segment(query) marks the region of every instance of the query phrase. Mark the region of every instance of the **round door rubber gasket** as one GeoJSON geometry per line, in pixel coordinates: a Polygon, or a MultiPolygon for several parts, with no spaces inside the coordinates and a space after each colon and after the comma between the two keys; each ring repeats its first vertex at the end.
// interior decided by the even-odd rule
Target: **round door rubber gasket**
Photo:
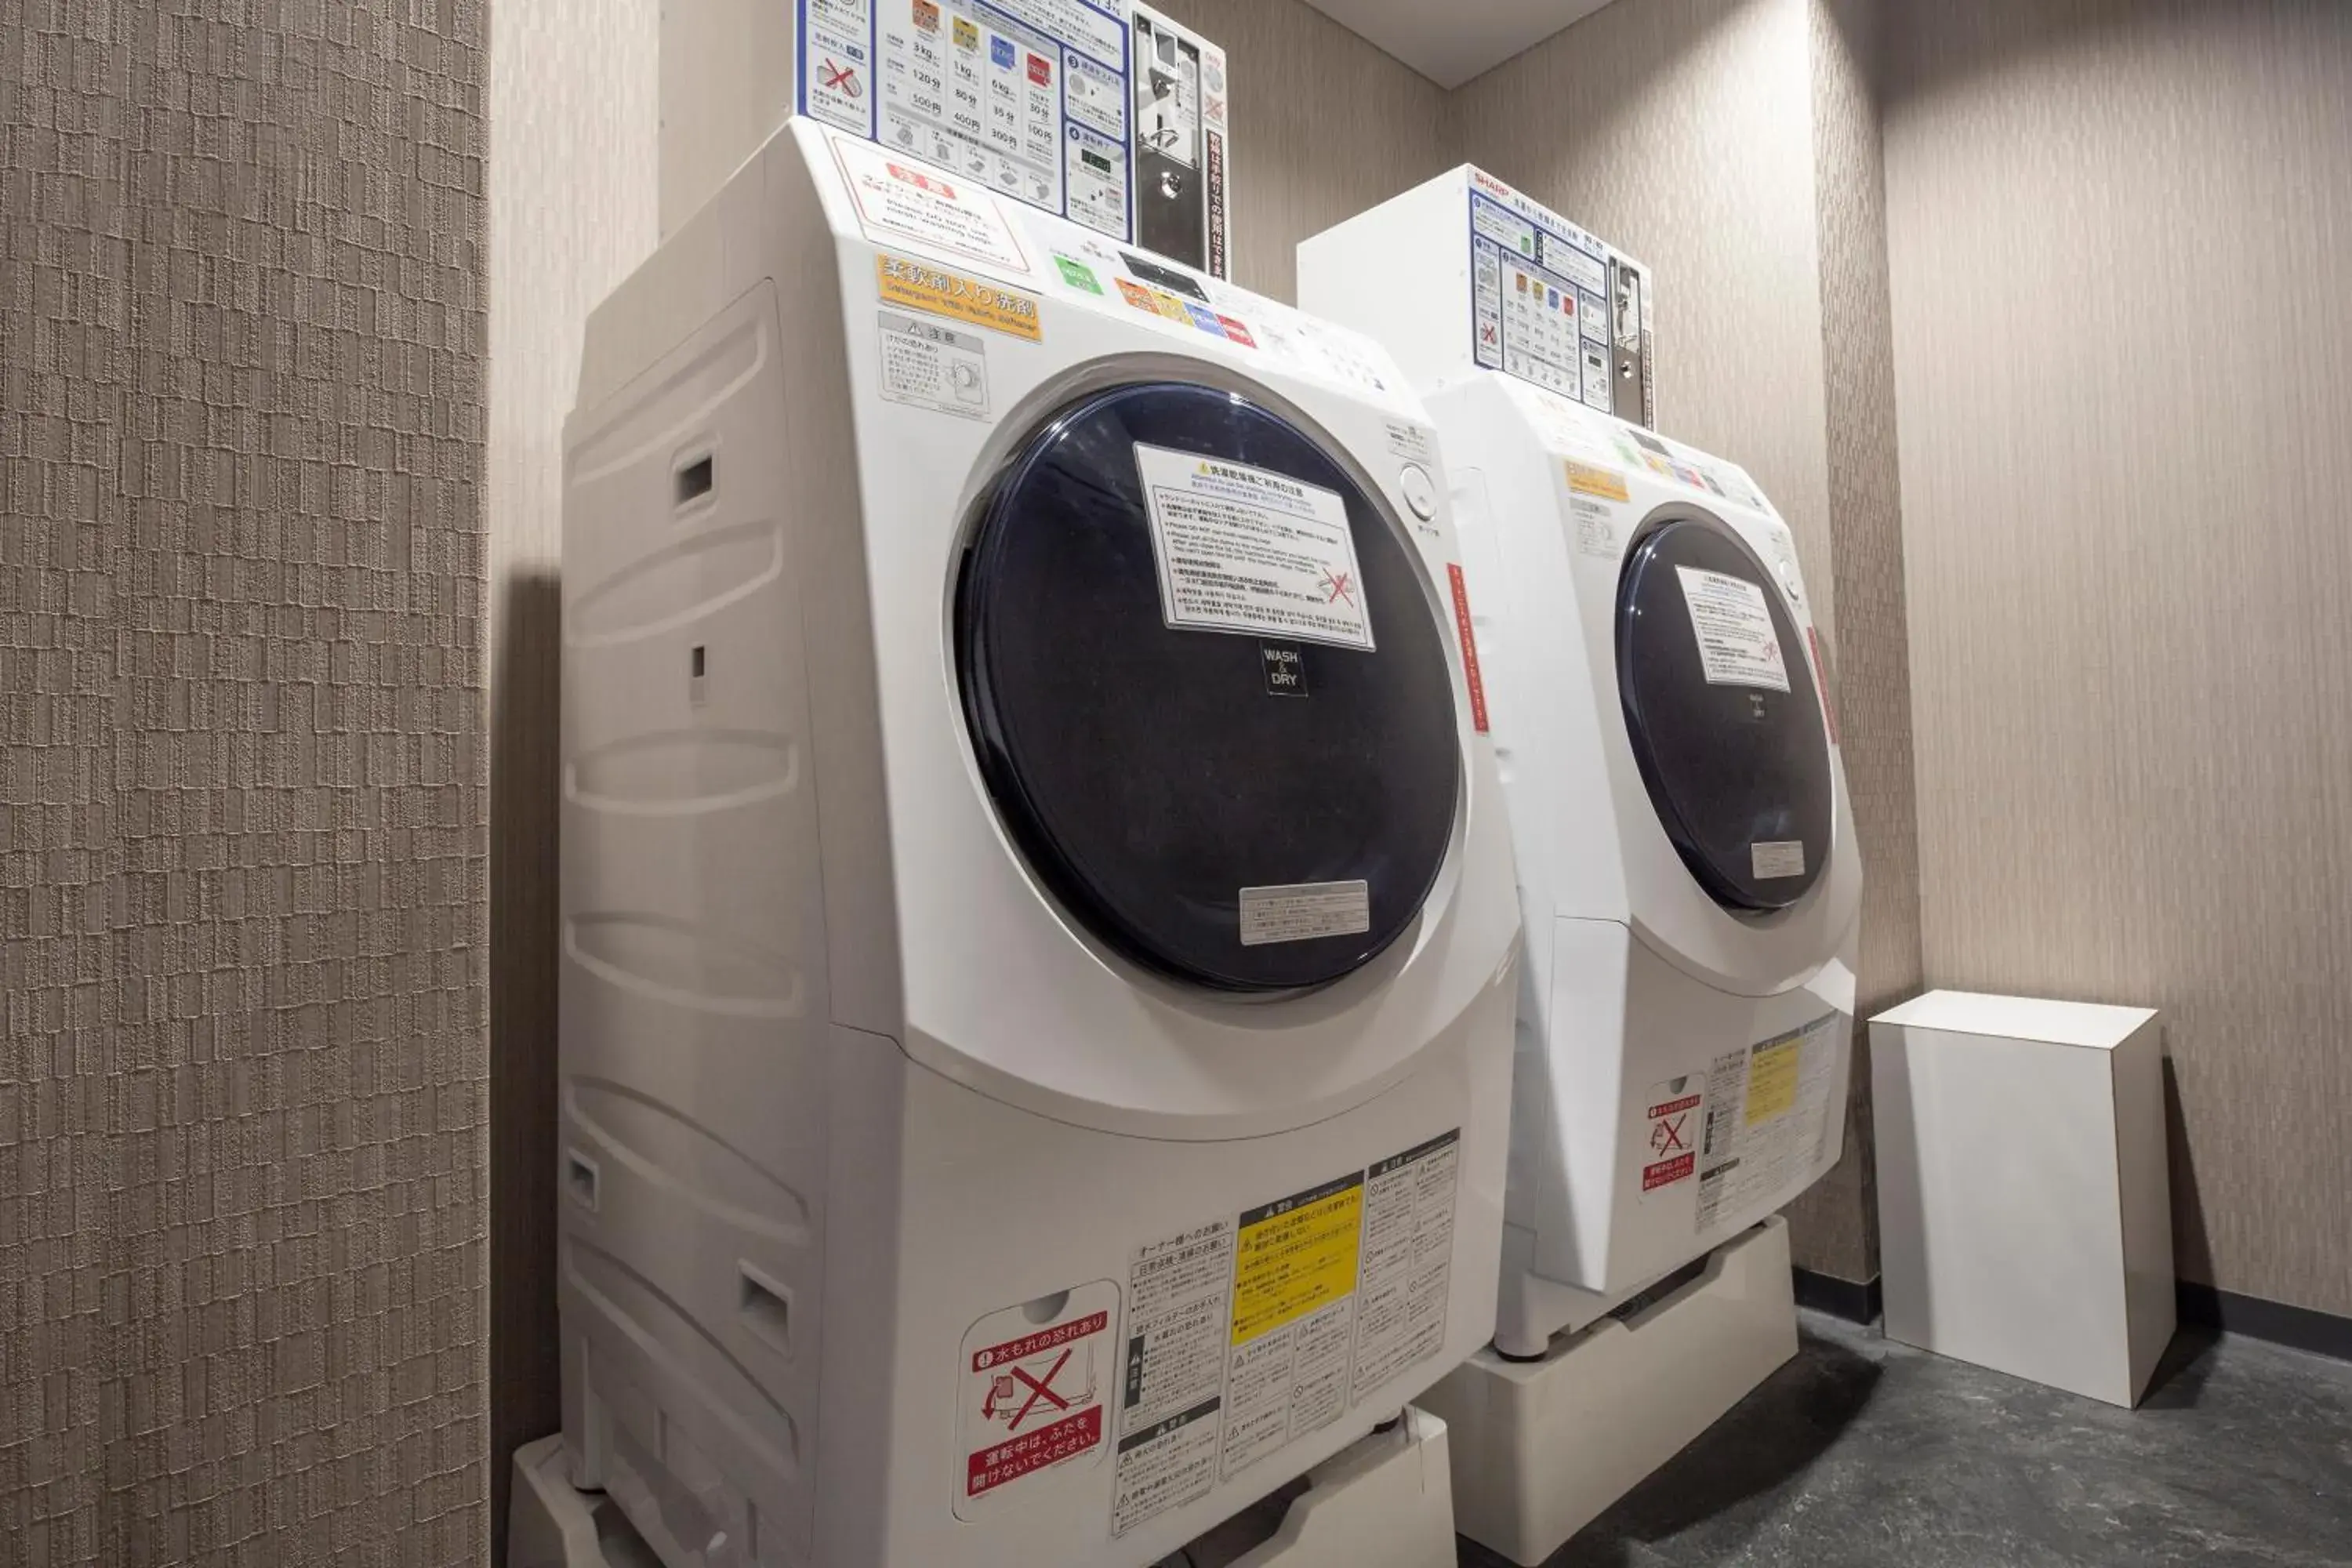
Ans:
{"type": "Polygon", "coordinates": [[[1413,924],[1438,878],[1456,825],[1462,763],[1450,663],[1406,536],[1313,435],[1239,394],[1176,381],[1129,384],[1083,397],[1045,420],[999,472],[963,557],[955,602],[959,686],[981,773],[1001,817],[1036,877],[1070,916],[1114,951],[1164,976],[1226,992],[1280,992],[1329,984],[1371,961],[1413,924]],[[1246,466],[1332,492],[1343,500],[1373,647],[1169,625],[1139,445],[1246,466]],[[1338,900],[1345,929],[1293,940],[1244,941],[1243,890],[1304,887],[1338,900]]]}
{"type": "Polygon", "coordinates": [[[1716,901],[1738,912],[1760,913],[1791,907],[1815,885],[1833,851],[1834,784],[1826,729],[1801,633],[1766,568],[1733,529],[1700,507],[1675,503],[1653,511],[1639,527],[1620,574],[1615,642],[1621,705],[1633,752],[1660,822],[1691,874],[1716,901]],[[1732,578],[1753,587],[1763,603],[1786,678],[1786,690],[1761,679],[1739,679],[1720,658],[1711,681],[1685,579],[1692,572],[1732,578]]]}

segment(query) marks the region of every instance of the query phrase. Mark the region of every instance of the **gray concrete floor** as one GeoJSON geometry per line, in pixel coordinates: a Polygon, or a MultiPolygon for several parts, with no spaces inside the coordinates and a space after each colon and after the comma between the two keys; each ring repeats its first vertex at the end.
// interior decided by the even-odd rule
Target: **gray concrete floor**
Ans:
{"type": "MultiPolygon", "coordinates": [[[[2058,1565],[2340,1568],[2352,1563],[2352,1365],[2246,1339],[2183,1331],[2139,1411],[2125,1411],[1885,1342],[1877,1331],[1805,1313],[1799,1356],[1549,1561],[1549,1568],[2044,1568],[2058,1565]]],[[[1504,1568],[1506,1560],[1464,1542],[1464,1568],[1504,1568]]]]}

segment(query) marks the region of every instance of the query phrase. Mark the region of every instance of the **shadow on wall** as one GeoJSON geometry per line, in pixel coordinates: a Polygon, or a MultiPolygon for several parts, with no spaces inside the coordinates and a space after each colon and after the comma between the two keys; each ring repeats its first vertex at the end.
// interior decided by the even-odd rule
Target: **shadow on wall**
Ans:
{"type": "Polygon", "coordinates": [[[2170,1173],[2170,1196],[2173,1229],[2174,1275],[2179,1279],[2210,1284],[2214,1277],[2209,1233],[2196,1171],[2196,1163],[2187,1130],[2168,1030],[2160,1024],[2167,1148],[2170,1173]]]}
{"type": "Polygon", "coordinates": [[[490,860],[491,1030],[491,1323],[490,1458],[494,1530],[490,1561],[502,1562],[512,1449],[561,1427],[560,1352],[555,1297],[558,811],[561,624],[560,578],[551,571],[520,571],[509,579],[496,612],[503,620],[492,679],[492,775],[490,860]]]}
{"type": "MultiPolygon", "coordinates": [[[[1808,1470],[1863,1414],[1883,1374],[1881,1363],[1832,1341],[1801,1331],[1799,1353],[1710,1428],[1630,1492],[1551,1558],[1546,1568],[1622,1568],[1662,1560],[1654,1547],[1704,1522],[1739,1514],[1808,1470]]],[[[1465,1542],[1460,1559],[1465,1568],[1501,1568],[1507,1560],[1465,1542]]]]}

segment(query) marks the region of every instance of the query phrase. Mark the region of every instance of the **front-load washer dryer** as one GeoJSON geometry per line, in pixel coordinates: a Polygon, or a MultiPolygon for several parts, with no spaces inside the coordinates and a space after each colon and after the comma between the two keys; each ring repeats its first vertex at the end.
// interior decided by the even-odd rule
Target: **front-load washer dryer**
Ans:
{"type": "Polygon", "coordinates": [[[593,316],[566,444],[562,658],[559,1277],[566,1443],[578,1485],[606,1489],[670,1567],[1007,1568],[1147,1564],[1364,1435],[1491,1336],[1502,1218],[1519,914],[1444,472],[1425,412],[1372,343],[852,138],[791,121],[593,316]]]}
{"type": "Polygon", "coordinates": [[[1444,445],[1473,588],[1528,931],[1516,1056],[1512,1157],[1496,1350],[1527,1358],[1779,1210],[1829,1170],[1842,1154],[1851,1057],[1862,868],[1813,619],[1791,531],[1744,469],[1516,378],[1482,370],[1424,394],[1444,445]]]}

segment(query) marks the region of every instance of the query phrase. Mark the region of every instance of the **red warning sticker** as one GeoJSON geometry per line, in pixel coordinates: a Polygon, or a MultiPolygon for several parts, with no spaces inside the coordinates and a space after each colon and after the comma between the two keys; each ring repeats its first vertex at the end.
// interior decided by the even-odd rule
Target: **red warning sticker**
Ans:
{"type": "Polygon", "coordinates": [[[963,1465],[956,1503],[959,1516],[972,1517],[969,1508],[980,1500],[1045,1469],[1101,1453],[1107,1432],[1105,1411],[1114,1373],[1111,1351],[1119,1295],[1116,1284],[1104,1279],[1069,1291],[1060,1298],[1003,1310],[974,1324],[964,1338],[960,1421],[963,1465]]]}
{"type": "Polygon", "coordinates": [[[1475,728],[1480,734],[1490,732],[1482,678],[1463,570],[1458,563],[1448,563],[1448,570],[1475,728]]]}
{"type": "Polygon", "coordinates": [[[1834,746],[1840,744],[1837,721],[1826,681],[1825,668],[1816,629],[1810,625],[1806,629],[1815,679],[1830,743],[1834,746]]]}
{"type": "Polygon", "coordinates": [[[1643,1121],[1641,1194],[1646,1198],[1680,1183],[1695,1174],[1702,1102],[1701,1080],[1694,1074],[1654,1086],[1645,1097],[1643,1121]]]}

